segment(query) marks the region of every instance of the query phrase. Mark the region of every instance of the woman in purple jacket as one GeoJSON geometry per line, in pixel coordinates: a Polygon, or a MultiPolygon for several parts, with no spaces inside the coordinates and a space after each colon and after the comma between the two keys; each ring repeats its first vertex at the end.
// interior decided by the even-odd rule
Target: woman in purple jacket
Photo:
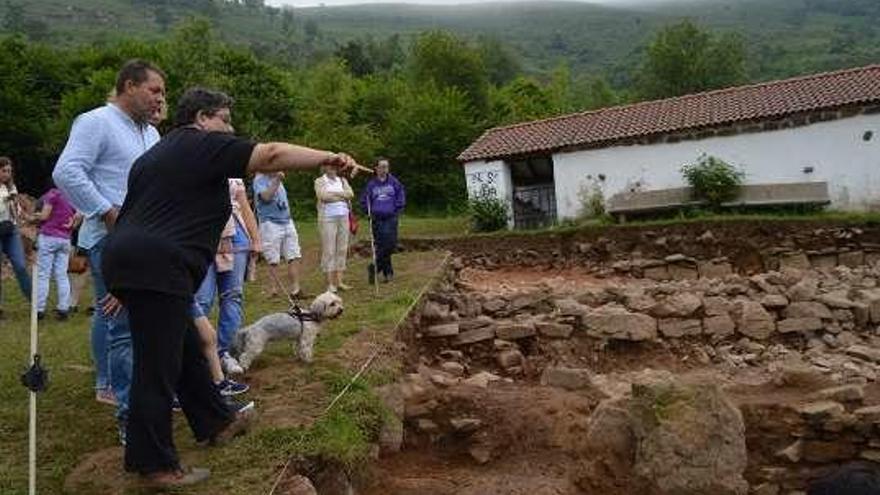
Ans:
{"type": "Polygon", "coordinates": [[[376,248],[376,265],[370,264],[368,268],[368,275],[370,284],[374,283],[376,274],[381,272],[384,282],[390,282],[394,275],[391,257],[397,247],[398,229],[398,216],[405,206],[405,188],[399,180],[389,173],[389,160],[381,158],[377,161],[376,176],[369,181],[360,199],[362,210],[372,216],[372,227],[376,248]]]}

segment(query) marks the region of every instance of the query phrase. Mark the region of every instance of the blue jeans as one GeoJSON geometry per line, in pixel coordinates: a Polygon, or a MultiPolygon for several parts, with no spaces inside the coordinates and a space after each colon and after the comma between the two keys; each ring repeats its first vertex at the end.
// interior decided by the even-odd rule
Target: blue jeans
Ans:
{"type": "Polygon", "coordinates": [[[249,259],[249,251],[235,252],[233,267],[231,271],[217,272],[216,264],[212,263],[195,295],[195,299],[204,315],[209,315],[216,295],[219,296],[219,311],[217,328],[218,342],[218,351],[221,355],[229,350],[231,343],[243,320],[243,287],[245,275],[249,259]]]}
{"type": "Polygon", "coordinates": [[[11,233],[0,237],[0,262],[2,262],[4,253],[8,258],[13,269],[17,282],[22,293],[27,300],[30,300],[31,294],[31,280],[26,263],[23,245],[20,235],[16,226],[11,233]]]}
{"type": "Polygon", "coordinates": [[[99,303],[108,293],[101,270],[101,257],[105,239],[101,239],[96,245],[89,249],[89,262],[93,279],[95,302],[91,338],[93,357],[96,369],[96,389],[112,388],[118,402],[117,417],[123,418],[127,415],[129,394],[132,374],[132,344],[127,312],[124,308],[115,317],[103,315],[99,303]]]}
{"type": "Polygon", "coordinates": [[[37,263],[38,270],[37,281],[37,308],[39,312],[45,312],[50,286],[50,279],[54,278],[58,294],[57,303],[57,310],[66,312],[69,308],[70,302],[70,283],[67,271],[71,247],[69,239],[48,236],[40,234],[38,238],[37,249],[38,258],[37,263]]]}

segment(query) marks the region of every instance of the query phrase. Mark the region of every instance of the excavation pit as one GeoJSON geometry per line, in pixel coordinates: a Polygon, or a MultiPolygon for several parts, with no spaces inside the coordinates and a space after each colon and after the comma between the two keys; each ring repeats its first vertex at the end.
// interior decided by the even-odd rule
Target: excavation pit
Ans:
{"type": "Polygon", "coordinates": [[[368,494],[527,494],[799,493],[815,477],[848,462],[880,462],[880,332],[880,266],[877,255],[857,239],[872,232],[827,229],[833,246],[821,250],[812,240],[808,250],[789,242],[783,247],[752,249],[753,256],[740,256],[713,248],[705,252],[628,252],[609,256],[569,249],[577,240],[568,239],[543,251],[525,246],[521,255],[505,257],[500,249],[475,254],[470,248],[459,250],[445,277],[422,301],[399,338],[406,344],[407,376],[381,393],[396,400],[397,435],[388,424],[368,494]],[[563,253],[552,262],[535,262],[554,252],[563,253]]]}

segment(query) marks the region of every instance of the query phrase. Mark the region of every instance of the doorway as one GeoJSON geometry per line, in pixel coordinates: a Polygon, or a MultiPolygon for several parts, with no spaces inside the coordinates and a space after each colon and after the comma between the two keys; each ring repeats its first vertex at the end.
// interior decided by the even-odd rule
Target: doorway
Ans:
{"type": "Polygon", "coordinates": [[[513,203],[514,225],[515,229],[534,229],[547,227],[557,223],[557,214],[552,156],[536,156],[509,161],[513,188],[513,203]]]}

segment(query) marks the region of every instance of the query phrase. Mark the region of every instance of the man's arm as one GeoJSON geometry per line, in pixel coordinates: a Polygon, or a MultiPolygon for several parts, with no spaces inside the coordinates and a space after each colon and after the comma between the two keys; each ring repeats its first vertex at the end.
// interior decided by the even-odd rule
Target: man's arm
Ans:
{"type": "Polygon", "coordinates": [[[259,230],[255,215],[249,203],[244,189],[238,189],[235,199],[238,205],[247,231],[251,241],[252,251],[260,251],[261,242],[259,230]]]}
{"type": "Polygon", "coordinates": [[[103,127],[99,121],[92,116],[85,115],[77,118],[72,127],[68,141],[57,163],[52,175],[56,185],[66,196],[74,206],[78,210],[87,216],[108,214],[113,207],[112,203],[101,195],[88,173],[94,166],[101,149],[103,127]]]}
{"type": "Polygon", "coordinates": [[[260,191],[258,195],[258,199],[262,201],[267,203],[272,201],[276,193],[280,186],[283,177],[283,173],[276,173],[274,177],[269,181],[269,185],[264,189],[260,191]]]}

